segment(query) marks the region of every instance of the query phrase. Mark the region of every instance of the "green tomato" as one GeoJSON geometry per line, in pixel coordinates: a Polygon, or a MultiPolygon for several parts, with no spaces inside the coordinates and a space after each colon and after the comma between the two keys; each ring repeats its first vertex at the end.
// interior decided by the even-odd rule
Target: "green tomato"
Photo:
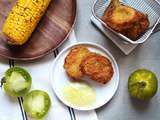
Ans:
{"type": "Polygon", "coordinates": [[[18,67],[14,67],[9,69],[5,72],[5,75],[4,80],[5,78],[4,89],[5,91],[9,96],[16,97],[24,96],[29,90],[31,88],[32,80],[31,76],[30,75],[27,71],[22,68],[18,67]]]}
{"type": "Polygon", "coordinates": [[[49,96],[46,92],[39,90],[34,90],[32,91],[25,96],[24,99],[23,105],[25,112],[27,112],[28,115],[33,118],[38,119],[42,119],[48,112],[51,105],[51,101],[49,96]]]}
{"type": "Polygon", "coordinates": [[[147,100],[151,98],[156,94],[158,87],[158,81],[156,75],[152,72],[146,69],[140,69],[136,71],[131,74],[128,81],[128,86],[129,92],[131,96],[140,100],[147,100]]]}

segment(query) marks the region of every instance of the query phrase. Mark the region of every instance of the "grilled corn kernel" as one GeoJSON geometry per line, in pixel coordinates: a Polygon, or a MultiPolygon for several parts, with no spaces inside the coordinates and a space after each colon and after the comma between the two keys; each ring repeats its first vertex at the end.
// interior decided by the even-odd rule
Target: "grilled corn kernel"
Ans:
{"type": "Polygon", "coordinates": [[[29,38],[36,27],[41,18],[45,12],[51,0],[18,0],[15,5],[12,9],[7,18],[4,24],[2,32],[9,38],[9,43],[15,45],[21,45],[25,43],[29,38]]]}

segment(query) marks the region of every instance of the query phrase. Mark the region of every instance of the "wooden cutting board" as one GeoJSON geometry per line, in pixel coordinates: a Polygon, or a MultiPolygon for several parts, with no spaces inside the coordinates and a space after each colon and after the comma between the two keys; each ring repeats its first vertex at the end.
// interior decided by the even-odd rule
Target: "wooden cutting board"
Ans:
{"type": "Polygon", "coordinates": [[[49,6],[47,11],[41,20],[36,29],[33,33],[29,41],[22,46],[16,46],[18,47],[13,46],[9,46],[6,42],[6,38],[4,36],[2,32],[2,27],[5,20],[9,12],[12,8],[13,5],[15,4],[16,0],[0,0],[0,56],[7,58],[18,60],[31,60],[39,58],[44,56],[52,52],[64,42],[67,38],[72,29],[75,22],[76,14],[76,0],[52,0],[52,1],[49,6]]]}

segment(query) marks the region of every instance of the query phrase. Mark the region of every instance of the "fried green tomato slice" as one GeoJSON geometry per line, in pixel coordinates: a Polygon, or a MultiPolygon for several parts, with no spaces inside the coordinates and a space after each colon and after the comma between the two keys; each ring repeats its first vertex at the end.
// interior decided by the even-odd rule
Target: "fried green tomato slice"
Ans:
{"type": "Polygon", "coordinates": [[[31,76],[30,75],[25,69],[18,67],[14,67],[9,69],[5,72],[5,75],[4,80],[5,78],[4,89],[5,91],[9,96],[16,97],[24,96],[29,90],[31,88],[32,80],[31,76]]]}
{"type": "Polygon", "coordinates": [[[51,105],[51,101],[49,96],[46,92],[39,90],[34,90],[32,91],[25,96],[24,99],[23,105],[25,112],[27,112],[28,115],[33,118],[38,119],[42,119],[48,112],[51,105]]]}
{"type": "Polygon", "coordinates": [[[112,79],[114,72],[111,61],[108,58],[96,53],[90,53],[88,56],[83,59],[80,65],[81,70],[82,72],[93,80],[99,83],[104,84],[105,84],[112,79]]]}
{"type": "Polygon", "coordinates": [[[69,76],[74,79],[78,79],[82,77],[83,75],[83,74],[80,69],[80,65],[82,61],[90,52],[87,47],[80,45],[77,46],[72,48],[70,52],[68,54],[65,59],[64,67],[66,71],[66,72],[68,75],[69,76]]]}

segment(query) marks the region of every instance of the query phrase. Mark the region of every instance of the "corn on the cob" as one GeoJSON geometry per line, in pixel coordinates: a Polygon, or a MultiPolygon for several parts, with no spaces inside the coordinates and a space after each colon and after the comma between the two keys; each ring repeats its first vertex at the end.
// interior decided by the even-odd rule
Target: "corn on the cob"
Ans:
{"type": "Polygon", "coordinates": [[[25,43],[29,38],[36,27],[41,18],[45,12],[51,0],[18,0],[15,5],[12,9],[7,18],[4,24],[2,32],[9,38],[9,43],[13,44],[14,45],[21,45],[25,43]]]}

